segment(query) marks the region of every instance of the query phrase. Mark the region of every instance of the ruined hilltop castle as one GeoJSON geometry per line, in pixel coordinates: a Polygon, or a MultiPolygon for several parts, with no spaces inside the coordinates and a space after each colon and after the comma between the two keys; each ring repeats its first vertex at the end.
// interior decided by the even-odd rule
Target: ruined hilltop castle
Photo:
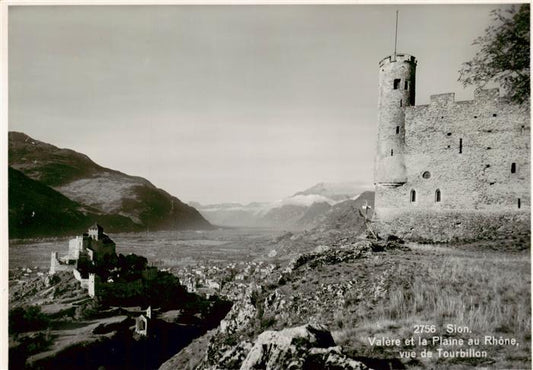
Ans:
{"type": "Polygon", "coordinates": [[[477,90],[472,101],[455,101],[453,93],[433,95],[428,105],[415,105],[416,58],[412,55],[395,54],[381,60],[379,64],[378,138],[374,177],[375,189],[375,227],[381,235],[393,234],[409,239],[445,242],[447,241],[505,237],[512,235],[528,235],[530,228],[530,118],[529,104],[516,105],[499,95],[499,89],[477,90]]]}
{"type": "Polygon", "coordinates": [[[53,276],[56,272],[63,271],[72,271],[74,276],[80,283],[82,287],[88,290],[88,294],[93,298],[96,294],[97,278],[95,274],[88,271],[87,267],[95,263],[100,263],[114,256],[116,247],[114,242],[104,233],[104,228],[96,223],[89,228],[88,232],[69,240],[69,249],[67,255],[60,257],[56,251],[51,252],[51,257],[49,274],[53,276]]]}

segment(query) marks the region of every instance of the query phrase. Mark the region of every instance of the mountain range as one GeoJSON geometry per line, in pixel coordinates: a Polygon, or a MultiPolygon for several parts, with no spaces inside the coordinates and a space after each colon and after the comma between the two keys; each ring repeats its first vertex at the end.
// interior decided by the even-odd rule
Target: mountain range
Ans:
{"type": "MultiPolygon", "coordinates": [[[[204,205],[197,203],[190,203],[210,222],[214,225],[236,227],[240,226],[253,227],[270,227],[289,230],[298,230],[311,229],[319,226],[324,223],[332,223],[345,208],[352,209],[356,204],[359,208],[365,200],[368,205],[373,206],[373,193],[370,186],[362,183],[351,182],[349,183],[320,183],[278,201],[269,203],[252,203],[245,205],[237,203],[228,203],[204,205]]],[[[360,217],[356,210],[355,217],[360,217]]]]}
{"type": "Polygon", "coordinates": [[[87,156],[72,150],[59,148],[51,144],[39,141],[21,132],[9,132],[9,151],[8,155],[9,171],[9,238],[20,238],[77,234],[95,222],[103,224],[109,232],[143,231],[148,230],[203,229],[213,228],[212,224],[219,226],[240,227],[268,227],[289,230],[305,230],[328,225],[334,228],[336,223],[345,221],[352,217],[360,217],[355,208],[360,208],[363,203],[373,205],[373,193],[369,191],[371,186],[361,183],[321,183],[277,201],[268,203],[250,203],[245,205],[234,203],[203,205],[194,202],[188,205],[141,177],[132,176],[98,165],[87,156]]]}
{"type": "Polygon", "coordinates": [[[62,149],[50,144],[36,140],[23,133],[17,132],[9,132],[9,150],[8,154],[9,174],[9,232],[10,238],[30,237],[79,233],[96,221],[105,225],[109,232],[149,230],[188,229],[205,229],[213,227],[198,211],[141,177],[132,176],[98,165],[85,155],[69,149],[62,149]]]}

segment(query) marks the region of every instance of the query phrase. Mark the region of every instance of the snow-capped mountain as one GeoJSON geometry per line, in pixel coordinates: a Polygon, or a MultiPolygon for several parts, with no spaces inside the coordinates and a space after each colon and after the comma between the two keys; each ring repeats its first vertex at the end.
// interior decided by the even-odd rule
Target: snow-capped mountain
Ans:
{"type": "Polygon", "coordinates": [[[270,203],[252,203],[245,205],[234,203],[228,203],[205,205],[197,203],[190,203],[212,224],[222,226],[271,227],[286,229],[305,229],[314,225],[314,221],[318,219],[336,205],[345,201],[358,198],[361,193],[372,189],[370,184],[351,182],[353,183],[320,183],[286,198],[270,203]]]}

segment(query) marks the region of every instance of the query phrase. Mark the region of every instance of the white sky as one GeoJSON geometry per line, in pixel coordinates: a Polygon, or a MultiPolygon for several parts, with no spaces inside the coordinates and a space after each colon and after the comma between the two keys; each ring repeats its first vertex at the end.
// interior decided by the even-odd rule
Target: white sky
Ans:
{"type": "Polygon", "coordinates": [[[279,199],[321,182],[357,181],[372,184],[376,134],[378,61],[393,52],[395,10],[400,10],[398,50],[418,57],[416,104],[426,104],[431,94],[456,91],[456,100],[472,99],[472,89],[464,90],[457,81],[460,64],[474,56],[473,40],[482,33],[490,21],[489,11],[496,5],[438,5],[394,6],[373,5],[181,6],[53,6],[9,7],[9,130],[21,131],[39,140],[84,153],[100,165],[145,178],[184,201],[198,201],[202,203],[268,201],[279,199]]]}

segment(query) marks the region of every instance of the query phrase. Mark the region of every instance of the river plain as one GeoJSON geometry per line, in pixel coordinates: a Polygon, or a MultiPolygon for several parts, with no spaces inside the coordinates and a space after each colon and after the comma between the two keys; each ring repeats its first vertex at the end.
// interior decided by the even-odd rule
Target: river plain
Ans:
{"type": "MultiPolygon", "coordinates": [[[[132,253],[146,257],[151,265],[161,268],[168,268],[181,267],[199,264],[209,265],[245,261],[261,260],[267,256],[274,244],[274,240],[281,232],[277,230],[256,228],[222,228],[208,231],[201,230],[193,231],[164,231],[133,233],[108,233],[109,237],[116,243],[116,254],[126,254],[132,253]]],[[[57,251],[60,257],[68,253],[68,241],[76,235],[70,237],[23,240],[24,239],[10,240],[9,249],[9,270],[24,268],[47,270],[50,265],[51,252],[57,251]]]]}

